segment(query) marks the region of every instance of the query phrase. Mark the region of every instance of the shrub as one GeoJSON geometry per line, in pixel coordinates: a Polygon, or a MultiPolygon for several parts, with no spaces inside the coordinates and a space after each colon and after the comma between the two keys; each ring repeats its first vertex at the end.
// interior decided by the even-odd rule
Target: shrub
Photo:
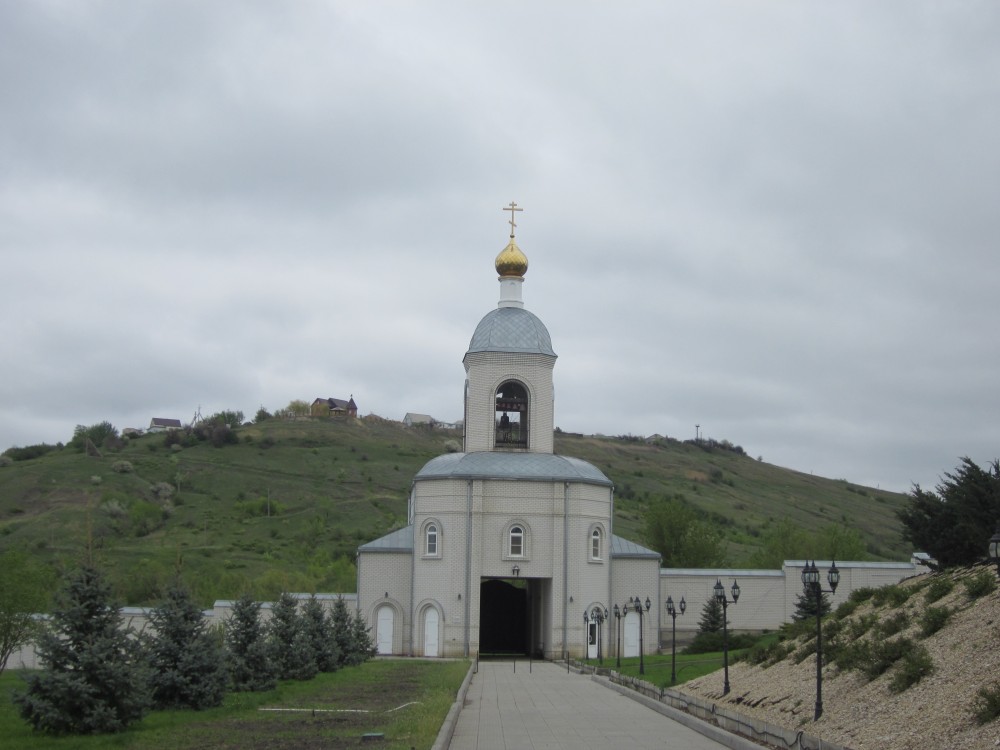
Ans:
{"type": "Polygon", "coordinates": [[[872,598],[873,604],[880,606],[887,604],[891,607],[896,608],[902,606],[908,599],[911,593],[911,589],[896,585],[888,585],[880,588],[876,590],[872,598]]]}
{"type": "Polygon", "coordinates": [[[860,602],[849,599],[838,606],[834,613],[834,617],[838,619],[838,620],[846,618],[853,614],[860,605],[860,602]]]}
{"type": "Polygon", "coordinates": [[[946,623],[952,613],[949,608],[943,606],[941,607],[929,607],[921,617],[920,623],[922,636],[927,637],[939,631],[946,623]]]}
{"type": "Polygon", "coordinates": [[[933,660],[925,647],[917,645],[904,653],[890,683],[890,691],[897,693],[901,693],[918,682],[933,671],[933,660]]]}
{"type": "Polygon", "coordinates": [[[762,665],[766,668],[772,666],[786,657],[792,650],[792,646],[785,642],[775,642],[763,645],[758,642],[737,660],[745,661],[752,665],[762,665]]]}
{"type": "Polygon", "coordinates": [[[859,604],[869,600],[874,596],[876,589],[869,587],[862,587],[851,592],[847,600],[859,604]]]}
{"type": "Polygon", "coordinates": [[[983,570],[973,576],[963,579],[963,583],[970,598],[975,599],[991,593],[995,591],[997,587],[995,573],[991,570],[983,570]]]}
{"type": "Polygon", "coordinates": [[[49,452],[57,449],[57,446],[43,443],[22,447],[12,447],[6,450],[0,458],[0,466],[9,465],[14,461],[21,461],[28,460],[42,456],[49,452]]]}
{"type": "Polygon", "coordinates": [[[897,634],[905,630],[909,623],[909,616],[906,612],[900,611],[880,621],[877,626],[877,635],[881,637],[889,637],[897,634]]]}
{"type": "Polygon", "coordinates": [[[850,640],[856,640],[860,638],[878,623],[878,618],[873,612],[869,614],[863,615],[859,618],[849,621],[845,629],[845,636],[850,640]]]}
{"type": "Polygon", "coordinates": [[[906,637],[893,640],[874,639],[866,642],[869,646],[867,657],[861,668],[869,679],[874,679],[884,673],[894,664],[913,650],[914,646],[913,642],[906,637]]]}
{"type": "Polygon", "coordinates": [[[983,725],[991,722],[1000,715],[1000,682],[988,687],[981,687],[973,704],[973,717],[978,724],[983,725]]]}
{"type": "Polygon", "coordinates": [[[134,536],[143,537],[156,530],[164,523],[164,511],[156,504],[141,500],[134,501],[128,511],[129,518],[134,536]]]}
{"type": "Polygon", "coordinates": [[[268,517],[280,515],[285,511],[284,505],[275,500],[270,500],[264,496],[257,499],[237,502],[234,506],[236,510],[247,517],[268,517]]]}
{"type": "Polygon", "coordinates": [[[156,499],[162,502],[168,500],[173,496],[175,489],[172,484],[165,482],[158,482],[151,487],[151,491],[155,499],[156,499]]]}
{"type": "MultiPolygon", "coordinates": [[[[708,632],[698,634],[691,643],[682,652],[686,654],[693,654],[719,652],[723,650],[723,632],[712,633],[708,632]]],[[[752,648],[756,641],[754,636],[747,634],[735,634],[729,633],[728,639],[729,650],[752,648]]]]}
{"type": "Polygon", "coordinates": [[[941,577],[936,577],[930,582],[925,591],[924,597],[925,603],[930,604],[939,600],[951,592],[954,587],[953,581],[947,578],[941,577]]]}
{"type": "Polygon", "coordinates": [[[132,463],[126,460],[120,460],[113,463],[111,467],[113,472],[120,473],[132,473],[134,469],[132,463]]]}

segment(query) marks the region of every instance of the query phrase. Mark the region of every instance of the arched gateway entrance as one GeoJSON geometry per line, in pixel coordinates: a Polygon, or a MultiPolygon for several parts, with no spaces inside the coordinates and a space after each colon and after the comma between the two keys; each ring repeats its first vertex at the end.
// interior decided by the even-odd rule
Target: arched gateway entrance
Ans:
{"type": "Polygon", "coordinates": [[[484,579],[481,584],[480,595],[480,654],[491,654],[527,655],[533,651],[540,649],[540,644],[532,644],[532,581],[528,579],[484,579]]]}

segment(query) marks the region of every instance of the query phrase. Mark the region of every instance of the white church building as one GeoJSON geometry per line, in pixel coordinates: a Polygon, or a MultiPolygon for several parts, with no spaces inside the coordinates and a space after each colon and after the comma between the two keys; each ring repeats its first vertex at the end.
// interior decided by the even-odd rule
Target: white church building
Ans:
{"type": "Polygon", "coordinates": [[[429,461],[413,478],[406,527],[358,547],[358,609],[371,625],[379,654],[458,657],[487,653],[521,654],[552,659],[614,653],[614,608],[633,597],[643,602],[642,618],[632,609],[621,623],[622,655],[638,655],[641,641],[647,652],[657,649],[661,610],[659,554],[613,534],[614,488],[608,476],[587,461],[554,454],[554,368],[557,358],[546,325],[523,305],[521,290],[529,263],[514,238],[516,204],[511,203],[511,239],[494,261],[500,284],[500,303],[478,322],[465,355],[464,452],[445,454],[429,461]]]}

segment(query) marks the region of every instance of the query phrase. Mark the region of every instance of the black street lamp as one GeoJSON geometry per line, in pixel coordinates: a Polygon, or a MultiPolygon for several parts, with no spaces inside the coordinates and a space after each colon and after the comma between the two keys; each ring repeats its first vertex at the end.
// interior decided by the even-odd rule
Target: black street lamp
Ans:
{"type": "Polygon", "coordinates": [[[621,666],[621,618],[627,614],[627,610],[623,613],[618,604],[614,604],[613,609],[613,614],[616,619],[616,668],[620,670],[621,666]]]}
{"type": "Polygon", "coordinates": [[[589,627],[590,617],[588,611],[585,609],[583,613],[584,631],[584,651],[582,659],[584,661],[589,659],[589,627]]]}
{"type": "Polygon", "coordinates": [[[640,666],[639,673],[644,675],[644,655],[643,626],[643,620],[644,614],[650,610],[651,606],[651,602],[648,596],[645,601],[645,609],[643,609],[643,604],[637,596],[631,597],[629,601],[635,612],[639,615],[640,621],[639,629],[640,641],[640,666]]]}
{"type": "MultiPolygon", "coordinates": [[[[729,602],[724,588],[719,578],[713,589],[715,598],[723,607],[724,656],[724,686],[723,695],[730,693],[730,686],[728,668],[728,623],[727,610],[729,602]]],[[[740,588],[735,580],[731,588],[732,598],[732,604],[736,604],[740,594],[740,588]]]]}
{"type": "Polygon", "coordinates": [[[668,595],[665,606],[668,614],[672,617],[672,666],[671,685],[676,684],[676,619],[678,612],[682,615],[686,612],[686,603],[683,595],[676,609],[671,596],[668,595]]]}
{"type": "MultiPolygon", "coordinates": [[[[816,600],[817,655],[816,690],[816,696],[814,720],[818,720],[823,713],[822,692],[822,632],[821,628],[822,610],[822,596],[824,592],[820,582],[820,573],[814,561],[806,564],[801,575],[805,593],[814,595],[816,600]]],[[[831,588],[829,593],[835,594],[840,578],[840,574],[834,561],[826,576],[831,588]]]]}
{"type": "Polygon", "coordinates": [[[988,544],[988,561],[993,563],[996,565],[998,575],[1000,575],[1000,522],[995,526],[995,531],[988,544]]]}

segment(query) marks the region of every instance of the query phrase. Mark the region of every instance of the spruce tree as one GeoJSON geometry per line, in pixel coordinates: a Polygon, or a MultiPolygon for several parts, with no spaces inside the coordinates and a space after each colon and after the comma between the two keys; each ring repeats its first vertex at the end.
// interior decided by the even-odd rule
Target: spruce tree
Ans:
{"type": "Polygon", "coordinates": [[[710,596],[703,607],[701,617],[699,621],[699,633],[717,633],[723,631],[723,619],[724,613],[722,605],[714,596],[710,596]]]}
{"type": "Polygon", "coordinates": [[[250,692],[270,690],[276,686],[275,672],[270,660],[263,627],[260,620],[260,604],[256,602],[250,594],[246,594],[234,603],[232,615],[226,621],[225,641],[227,652],[227,664],[231,688],[237,692],[250,692]]]}
{"type": "MultiPolygon", "coordinates": [[[[792,616],[793,621],[797,622],[815,618],[817,614],[817,600],[815,594],[804,589],[796,598],[795,609],[792,616]]],[[[826,592],[822,592],[820,598],[819,613],[822,618],[831,612],[831,604],[826,592]]]]}
{"type": "Polygon", "coordinates": [[[37,638],[36,649],[44,670],[27,678],[27,691],[14,696],[21,715],[36,730],[57,734],[90,734],[120,731],[143,716],[149,703],[148,674],[139,642],[130,631],[120,627],[119,608],[112,598],[110,586],[97,569],[85,566],[70,575],[58,596],[49,627],[37,638]]]}
{"type": "Polygon", "coordinates": [[[279,679],[289,679],[308,680],[316,675],[317,669],[315,653],[302,619],[297,610],[297,601],[290,593],[282,593],[272,609],[272,616],[268,629],[268,642],[271,658],[279,679]]]}
{"type": "Polygon", "coordinates": [[[315,657],[316,666],[319,672],[332,672],[337,670],[339,666],[339,652],[331,620],[320,601],[313,596],[306,603],[303,608],[302,615],[304,629],[309,638],[315,657]]]}
{"type": "Polygon", "coordinates": [[[207,630],[203,615],[193,601],[189,591],[177,582],[168,591],[164,603],[152,612],[151,621],[154,631],[148,646],[153,704],[157,708],[182,708],[203,709],[220,705],[224,697],[228,678],[223,650],[211,633],[207,630]]]}
{"type": "Polygon", "coordinates": [[[338,597],[334,604],[331,615],[333,631],[338,653],[338,665],[343,666],[347,664],[353,649],[353,643],[351,617],[343,597],[338,597]]]}
{"type": "Polygon", "coordinates": [[[348,658],[348,664],[355,666],[360,664],[370,659],[374,655],[374,650],[368,627],[360,612],[356,612],[351,619],[351,652],[348,658]]]}

